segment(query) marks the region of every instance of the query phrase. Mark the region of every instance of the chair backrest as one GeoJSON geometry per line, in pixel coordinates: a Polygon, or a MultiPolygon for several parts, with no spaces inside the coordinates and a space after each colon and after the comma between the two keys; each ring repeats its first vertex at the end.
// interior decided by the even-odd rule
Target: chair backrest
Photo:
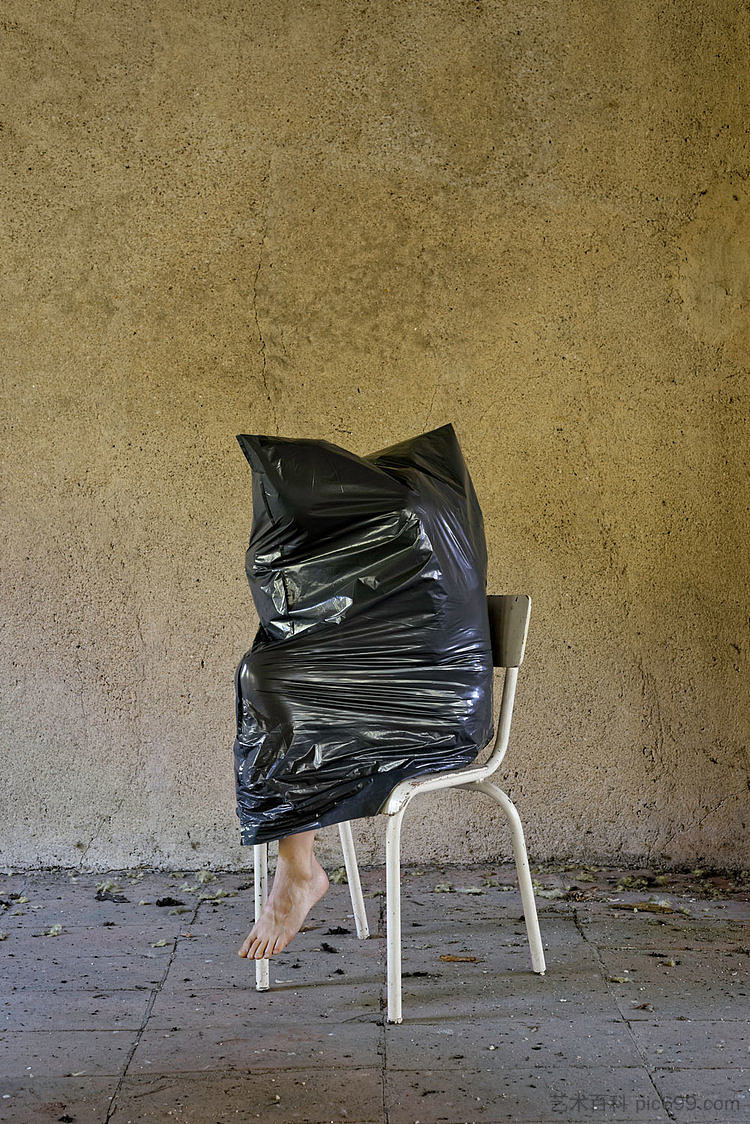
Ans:
{"type": "Polygon", "coordinates": [[[487,597],[494,667],[519,667],[522,663],[528,631],[531,606],[531,595],[490,595],[487,597]]]}

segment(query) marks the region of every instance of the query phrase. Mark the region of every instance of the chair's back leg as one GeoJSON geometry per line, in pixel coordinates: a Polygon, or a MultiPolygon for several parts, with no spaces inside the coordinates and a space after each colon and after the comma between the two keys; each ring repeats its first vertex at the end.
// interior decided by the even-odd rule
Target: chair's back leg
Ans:
{"type": "MultiPolygon", "coordinates": [[[[255,922],[259,919],[262,909],[267,899],[268,859],[268,843],[253,844],[254,860],[254,898],[255,922]]],[[[256,990],[269,990],[269,958],[255,960],[256,978],[256,990]]]]}
{"type": "Polygon", "coordinates": [[[355,921],[358,938],[363,939],[369,937],[369,930],[353,838],[350,821],[339,822],[339,831],[355,921]]]}
{"type": "Polygon", "coordinates": [[[400,834],[401,826],[406,804],[399,811],[387,817],[386,838],[386,909],[387,931],[387,1021],[394,1023],[402,1023],[401,935],[400,849],[400,834]]]}
{"type": "Polygon", "coordinates": [[[492,781],[486,779],[474,783],[470,786],[481,790],[494,798],[504,810],[509,821],[515,860],[521,893],[524,915],[530,947],[533,970],[537,973],[544,974],[546,967],[535,902],[532,882],[522,824],[516,807],[504,791],[492,781]]]}

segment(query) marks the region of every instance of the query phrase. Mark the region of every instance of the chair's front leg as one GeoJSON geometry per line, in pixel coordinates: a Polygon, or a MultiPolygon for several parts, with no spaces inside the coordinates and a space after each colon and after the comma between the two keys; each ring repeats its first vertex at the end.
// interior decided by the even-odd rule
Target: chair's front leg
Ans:
{"type": "MultiPolygon", "coordinates": [[[[268,843],[254,844],[254,898],[255,920],[257,922],[267,898],[268,852],[268,843]]],[[[256,979],[256,990],[269,990],[269,958],[255,959],[256,979]]]]}
{"type": "Polygon", "coordinates": [[[364,939],[369,937],[369,931],[364,900],[361,885],[350,821],[339,822],[339,831],[355,921],[358,938],[364,939]]]}
{"type": "Polygon", "coordinates": [[[387,817],[386,838],[386,912],[387,934],[387,1021],[394,1023],[402,1023],[401,935],[400,851],[400,829],[406,805],[397,812],[387,817]]]}
{"type": "Polygon", "coordinates": [[[491,781],[485,780],[475,782],[474,786],[494,798],[504,810],[508,818],[511,830],[512,842],[522,900],[524,916],[530,947],[533,971],[544,975],[546,966],[536,908],[532,882],[522,824],[519,814],[514,804],[503,790],[491,781]]]}

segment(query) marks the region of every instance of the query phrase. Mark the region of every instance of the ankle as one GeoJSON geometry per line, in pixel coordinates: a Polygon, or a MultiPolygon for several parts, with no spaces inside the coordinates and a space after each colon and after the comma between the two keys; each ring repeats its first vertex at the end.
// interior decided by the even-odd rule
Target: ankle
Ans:
{"type": "Polygon", "coordinates": [[[289,857],[279,853],[276,867],[281,870],[282,874],[296,881],[309,881],[313,879],[317,862],[314,855],[307,856],[297,855],[289,857]]]}

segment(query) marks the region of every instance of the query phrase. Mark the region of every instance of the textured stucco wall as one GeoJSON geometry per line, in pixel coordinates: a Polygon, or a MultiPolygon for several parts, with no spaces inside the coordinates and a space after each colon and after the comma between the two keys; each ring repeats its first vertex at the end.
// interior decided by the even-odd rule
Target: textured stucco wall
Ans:
{"type": "MultiPolygon", "coordinates": [[[[323,437],[363,453],[451,420],[455,425],[486,516],[492,591],[532,593],[532,620],[504,779],[523,816],[532,857],[747,864],[748,624],[748,361],[750,357],[749,6],[741,0],[433,2],[53,3],[31,6],[12,0],[4,6],[2,84],[3,496],[3,795],[0,865],[250,864],[253,852],[239,846],[231,766],[235,667],[257,628],[243,567],[250,517],[250,473],[233,435],[244,431],[323,437]]],[[[509,855],[508,831],[482,796],[462,793],[411,806],[402,851],[407,860],[509,855]]],[[[383,818],[354,823],[362,861],[382,860],[383,818]]],[[[335,826],[320,833],[320,858],[340,863],[335,826]]]]}

